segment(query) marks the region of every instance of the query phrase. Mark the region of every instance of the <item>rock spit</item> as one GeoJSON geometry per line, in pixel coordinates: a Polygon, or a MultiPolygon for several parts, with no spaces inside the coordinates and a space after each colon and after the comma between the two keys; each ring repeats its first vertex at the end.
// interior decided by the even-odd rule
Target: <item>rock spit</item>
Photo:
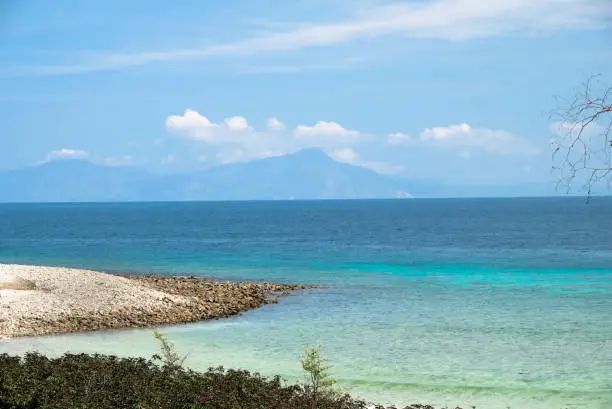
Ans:
{"type": "Polygon", "coordinates": [[[185,323],[229,317],[271,303],[277,302],[277,298],[308,287],[302,286],[261,283],[204,281],[196,277],[177,277],[142,275],[118,275],[78,269],[0,264],[0,338],[24,337],[51,334],[92,331],[116,328],[133,328],[185,323]]]}

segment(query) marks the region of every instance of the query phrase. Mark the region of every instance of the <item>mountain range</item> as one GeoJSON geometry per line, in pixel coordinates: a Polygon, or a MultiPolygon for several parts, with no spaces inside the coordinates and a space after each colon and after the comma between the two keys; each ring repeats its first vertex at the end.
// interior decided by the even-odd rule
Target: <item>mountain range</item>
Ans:
{"type": "Polygon", "coordinates": [[[85,160],[68,159],[52,161],[21,169],[0,173],[0,202],[95,202],[118,201],[195,201],[218,200],[288,200],[333,199],[394,198],[455,196],[552,195],[552,188],[547,185],[524,185],[509,187],[479,187],[454,187],[435,182],[409,180],[380,174],[363,167],[337,162],[318,149],[306,149],[293,154],[240,163],[217,166],[198,172],[178,174],[155,174],[133,167],[115,167],[99,165],[85,160]]]}

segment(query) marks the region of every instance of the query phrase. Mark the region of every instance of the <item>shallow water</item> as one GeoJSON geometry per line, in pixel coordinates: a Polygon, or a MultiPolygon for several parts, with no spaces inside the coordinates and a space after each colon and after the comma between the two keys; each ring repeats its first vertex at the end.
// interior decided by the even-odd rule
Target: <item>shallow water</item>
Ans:
{"type": "MultiPolygon", "coordinates": [[[[163,328],[180,350],[189,353],[187,363],[196,369],[216,365],[250,369],[295,380],[300,376],[298,359],[304,344],[321,343],[330,357],[340,386],[362,397],[386,403],[430,402],[439,405],[491,408],[563,408],[610,409],[612,405],[612,199],[599,199],[588,205],[577,199],[486,199],[393,201],[57,205],[0,205],[0,262],[74,266],[116,271],[202,274],[225,278],[325,284],[326,288],[286,298],[279,303],[227,320],[163,328]]],[[[0,352],[22,353],[33,348],[52,355],[68,351],[150,356],[158,350],[150,330],[124,330],[100,333],[56,336],[0,342],[0,352]]]]}

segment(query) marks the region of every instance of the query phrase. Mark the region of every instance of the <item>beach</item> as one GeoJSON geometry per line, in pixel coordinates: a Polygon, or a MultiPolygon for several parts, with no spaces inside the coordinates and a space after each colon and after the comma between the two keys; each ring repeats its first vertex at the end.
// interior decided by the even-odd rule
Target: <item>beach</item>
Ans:
{"type": "Polygon", "coordinates": [[[278,297],[286,295],[306,287],[265,283],[229,282],[216,282],[194,277],[179,277],[140,275],[120,275],[70,268],[0,264],[0,339],[103,330],[108,329],[151,327],[161,325],[186,323],[230,317],[263,305],[276,302],[278,297]]]}

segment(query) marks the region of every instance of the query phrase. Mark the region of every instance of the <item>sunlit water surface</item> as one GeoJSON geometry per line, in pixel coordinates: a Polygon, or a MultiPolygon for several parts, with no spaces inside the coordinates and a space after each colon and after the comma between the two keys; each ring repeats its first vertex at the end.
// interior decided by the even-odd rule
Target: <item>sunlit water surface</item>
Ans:
{"type": "MultiPolygon", "coordinates": [[[[0,205],[0,262],[83,267],[112,271],[169,274],[196,274],[221,278],[323,284],[323,288],[285,298],[280,302],[230,319],[162,329],[188,357],[187,365],[199,369],[220,365],[280,375],[291,381],[300,379],[299,356],[305,344],[321,343],[331,360],[339,386],[371,401],[400,404],[423,402],[439,405],[490,408],[558,409],[562,408],[611,409],[612,401],[612,199],[598,199],[587,205],[576,199],[485,199],[471,200],[133,204],[0,205]]],[[[115,331],[0,341],[0,352],[19,353],[35,350],[54,356],[68,351],[150,356],[159,349],[150,330],[115,331]]]]}

